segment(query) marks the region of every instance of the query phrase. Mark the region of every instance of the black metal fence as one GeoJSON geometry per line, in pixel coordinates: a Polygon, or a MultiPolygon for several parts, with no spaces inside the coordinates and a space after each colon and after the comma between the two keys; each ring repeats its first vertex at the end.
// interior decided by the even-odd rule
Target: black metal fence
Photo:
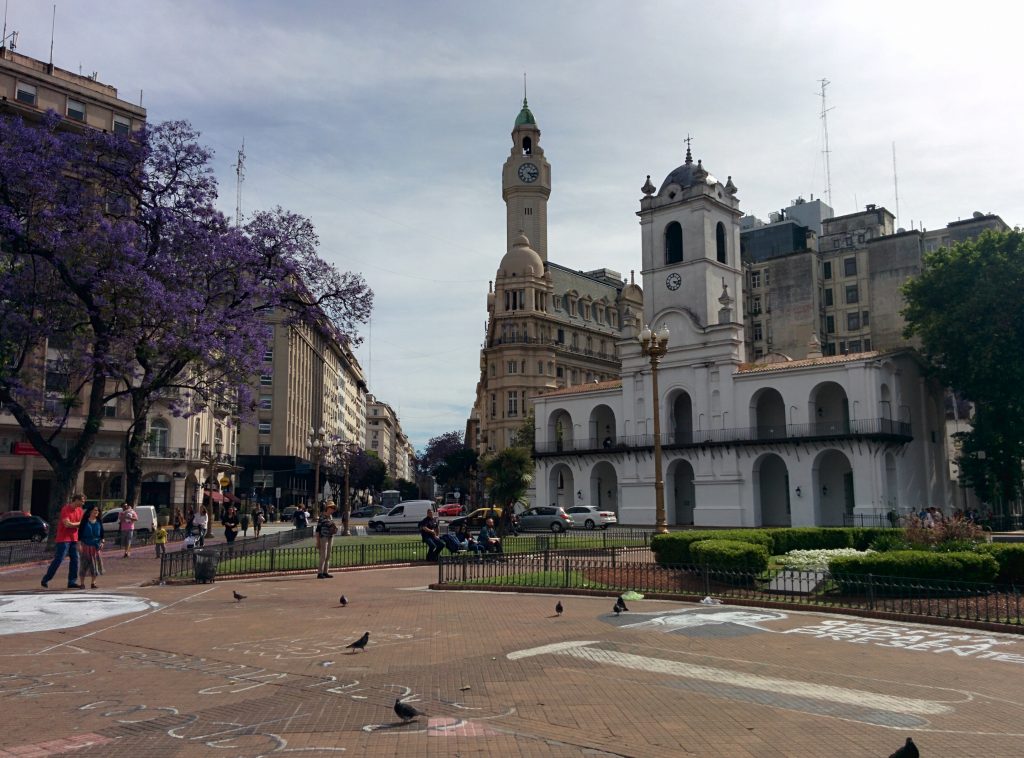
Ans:
{"type": "Polygon", "coordinates": [[[37,542],[26,540],[0,543],[0,565],[9,565],[19,563],[37,561],[50,558],[52,551],[52,547],[48,546],[45,541],[37,542]]]}
{"type": "MultiPolygon", "coordinates": [[[[219,574],[255,574],[295,570],[315,570],[319,562],[319,554],[315,546],[281,547],[291,541],[313,537],[311,528],[268,535],[267,541],[259,545],[257,540],[214,545],[204,550],[215,553],[219,574]],[[276,543],[268,541],[280,537],[276,543]]],[[[622,551],[629,548],[648,548],[652,532],[631,529],[508,536],[501,541],[506,554],[545,555],[571,554],[598,558],[612,551],[622,551]]],[[[371,537],[350,541],[337,537],[332,547],[331,568],[405,563],[425,560],[428,547],[418,539],[395,541],[376,541],[371,537]]],[[[161,560],[160,580],[190,578],[194,576],[194,551],[180,551],[164,555],[161,560]]],[[[649,550],[641,550],[646,555],[650,555],[649,550]]]]}
{"type": "Polygon", "coordinates": [[[947,619],[966,619],[1021,627],[1024,610],[1020,587],[952,581],[921,580],[881,576],[834,576],[826,571],[777,570],[765,572],[723,570],[697,565],[662,566],[652,562],[648,552],[611,549],[602,556],[582,557],[551,553],[536,555],[508,555],[482,562],[460,556],[443,557],[438,568],[439,584],[498,586],[532,588],[609,590],[618,593],[630,590],[667,595],[711,597],[718,600],[740,599],[757,602],[781,602],[826,608],[859,609],[896,614],[947,619]]]}
{"type": "MultiPolygon", "coordinates": [[[[237,540],[232,543],[220,543],[204,546],[203,550],[217,555],[218,561],[223,561],[229,556],[238,558],[267,551],[291,543],[312,538],[313,534],[313,526],[300,529],[290,529],[276,532],[251,539],[237,540]]],[[[169,551],[161,557],[160,580],[170,577],[191,576],[193,571],[193,551],[184,549],[173,552],[169,551]]]]}

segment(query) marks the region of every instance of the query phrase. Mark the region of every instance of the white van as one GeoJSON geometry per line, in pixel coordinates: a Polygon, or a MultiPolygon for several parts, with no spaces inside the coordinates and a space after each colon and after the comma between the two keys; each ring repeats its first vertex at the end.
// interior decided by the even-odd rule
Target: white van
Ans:
{"type": "Polygon", "coordinates": [[[389,530],[415,530],[418,524],[426,515],[427,511],[435,508],[432,500],[408,500],[400,503],[384,514],[371,518],[368,522],[368,528],[383,533],[389,530]]]}
{"type": "MultiPolygon", "coordinates": [[[[157,527],[157,514],[155,506],[140,505],[134,508],[138,518],[135,524],[136,535],[147,538],[157,527]]],[[[108,511],[101,517],[104,535],[119,532],[119,515],[123,509],[117,508],[108,511]]]]}

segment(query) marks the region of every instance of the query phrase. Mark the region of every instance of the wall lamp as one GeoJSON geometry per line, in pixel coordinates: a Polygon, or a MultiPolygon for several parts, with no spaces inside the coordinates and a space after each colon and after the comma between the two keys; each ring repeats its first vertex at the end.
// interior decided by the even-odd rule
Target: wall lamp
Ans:
{"type": "Polygon", "coordinates": [[[797,497],[801,497],[802,495],[802,491],[800,486],[795,487],[795,493],[797,497]]]}
{"type": "Polygon", "coordinates": [[[827,485],[823,485],[822,488],[822,495],[825,496],[828,494],[828,489],[827,485]]]}

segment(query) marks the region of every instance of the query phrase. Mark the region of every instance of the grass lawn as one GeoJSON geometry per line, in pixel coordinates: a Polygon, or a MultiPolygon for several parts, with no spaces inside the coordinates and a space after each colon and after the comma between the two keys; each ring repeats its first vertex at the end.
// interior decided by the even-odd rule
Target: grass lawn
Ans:
{"type": "Polygon", "coordinates": [[[469,585],[511,586],[526,587],[543,587],[560,588],[565,587],[595,589],[605,589],[607,585],[587,579],[583,573],[575,571],[570,571],[568,585],[565,580],[566,576],[564,571],[538,571],[534,572],[525,572],[509,575],[500,575],[461,582],[457,581],[452,584],[469,585]]]}

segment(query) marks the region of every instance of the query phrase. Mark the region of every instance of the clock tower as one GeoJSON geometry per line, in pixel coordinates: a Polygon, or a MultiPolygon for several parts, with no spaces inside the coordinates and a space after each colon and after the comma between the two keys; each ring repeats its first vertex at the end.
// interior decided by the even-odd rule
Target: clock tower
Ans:
{"type": "Polygon", "coordinates": [[[521,234],[525,234],[529,241],[530,247],[537,252],[543,261],[547,261],[547,202],[551,189],[550,165],[546,160],[540,144],[540,131],[524,96],[522,108],[516,119],[512,134],[513,147],[503,167],[502,178],[502,192],[506,205],[507,227],[506,250],[511,250],[515,241],[521,234]]]}

